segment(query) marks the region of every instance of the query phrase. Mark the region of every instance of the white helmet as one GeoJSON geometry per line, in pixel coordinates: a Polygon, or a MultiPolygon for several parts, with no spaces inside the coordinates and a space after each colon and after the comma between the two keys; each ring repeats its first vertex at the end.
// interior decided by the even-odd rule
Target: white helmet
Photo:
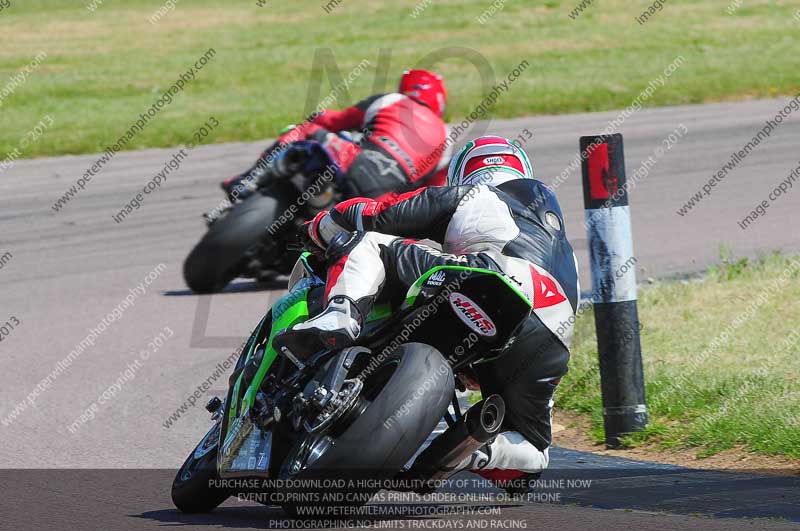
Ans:
{"type": "Polygon", "coordinates": [[[507,138],[489,135],[477,138],[467,143],[452,159],[448,169],[447,184],[451,186],[482,184],[496,186],[510,180],[521,179],[531,179],[535,176],[526,153],[507,138]]]}

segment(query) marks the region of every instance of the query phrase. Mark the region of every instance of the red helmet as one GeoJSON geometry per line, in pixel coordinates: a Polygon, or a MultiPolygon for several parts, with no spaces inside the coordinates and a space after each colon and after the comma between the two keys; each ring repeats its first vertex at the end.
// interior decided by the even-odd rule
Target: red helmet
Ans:
{"type": "Polygon", "coordinates": [[[425,70],[412,70],[405,71],[400,81],[399,92],[412,98],[428,107],[439,116],[444,115],[445,104],[447,96],[446,90],[442,79],[439,75],[425,70]]]}

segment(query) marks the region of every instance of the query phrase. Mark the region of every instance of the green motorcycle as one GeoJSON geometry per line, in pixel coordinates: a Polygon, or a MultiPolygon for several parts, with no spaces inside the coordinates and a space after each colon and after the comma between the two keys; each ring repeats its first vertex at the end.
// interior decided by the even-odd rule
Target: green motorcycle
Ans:
{"type": "Polygon", "coordinates": [[[230,377],[226,399],[212,398],[206,407],[212,414],[213,426],[185,461],[173,481],[172,498],[176,508],[186,512],[209,512],[230,496],[250,495],[252,499],[271,505],[280,505],[292,515],[320,514],[336,506],[359,507],[400,476],[428,480],[446,477],[450,469],[500,430],[505,409],[501,398],[494,394],[461,413],[455,390],[464,388],[460,375],[469,373],[472,366],[498,357],[532,309],[514,279],[490,270],[456,266],[437,266],[420,277],[400,304],[378,300],[365,322],[357,345],[341,350],[309,353],[276,352],[271,343],[276,333],[323,311],[324,269],[309,252],[302,254],[290,276],[289,290],[263,318],[249,338],[230,377]],[[442,418],[449,428],[418,454],[442,418]]]}

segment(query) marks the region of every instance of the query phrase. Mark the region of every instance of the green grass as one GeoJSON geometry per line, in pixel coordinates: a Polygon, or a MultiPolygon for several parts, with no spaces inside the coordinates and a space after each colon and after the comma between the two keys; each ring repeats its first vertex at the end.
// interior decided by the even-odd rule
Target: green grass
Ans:
{"type": "MultiPolygon", "coordinates": [[[[725,259],[722,265],[709,270],[702,279],[687,281],[666,280],[640,289],[639,310],[643,328],[641,336],[650,424],[646,431],[628,438],[629,445],[653,444],[665,448],[695,448],[698,456],[706,456],[735,447],[763,454],[800,458],[800,257],[785,257],[776,254],[754,261],[725,259]]],[[[557,394],[557,407],[591,415],[594,439],[603,440],[596,341],[593,316],[588,312],[578,320],[569,375],[564,379],[557,394]]]]}
{"type": "MultiPolygon", "coordinates": [[[[375,91],[392,90],[402,69],[419,65],[430,53],[451,47],[468,47],[484,59],[499,81],[524,59],[531,65],[490,110],[489,116],[500,117],[624,108],[679,54],[687,61],[644,105],[663,105],[796,94],[800,88],[800,59],[796,41],[800,25],[792,16],[796,8],[787,1],[748,0],[733,16],[725,13],[730,0],[673,0],[641,27],[634,19],[651,1],[608,0],[595,3],[574,20],[567,16],[579,1],[510,1],[483,26],[475,20],[492,4],[487,0],[434,0],[414,19],[410,15],[418,1],[343,0],[329,15],[318,2],[303,3],[270,1],[262,8],[254,1],[183,0],[155,26],[146,20],[165,2],[161,0],[105,0],[93,13],[85,9],[90,0],[11,0],[13,6],[0,12],[0,29],[5,37],[0,52],[0,88],[41,50],[49,57],[1,106],[0,155],[20,147],[21,138],[48,113],[55,123],[39,140],[20,150],[22,157],[101,151],[129,127],[138,115],[209,47],[218,54],[190,86],[126,147],[135,149],[184,143],[211,114],[222,123],[208,140],[214,142],[262,139],[304,115],[332,90],[326,75],[321,87],[309,82],[315,48],[329,47],[343,76],[365,58],[373,64],[336,103],[341,107],[375,91]],[[379,48],[391,50],[383,82],[374,83],[379,48]]],[[[434,68],[444,74],[451,94],[448,119],[459,120],[478,104],[484,94],[480,76],[467,51],[451,49],[434,68]]]]}

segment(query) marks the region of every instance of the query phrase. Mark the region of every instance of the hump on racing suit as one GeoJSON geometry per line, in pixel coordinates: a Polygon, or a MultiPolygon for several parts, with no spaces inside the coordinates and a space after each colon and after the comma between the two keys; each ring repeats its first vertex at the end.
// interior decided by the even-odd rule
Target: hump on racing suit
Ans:
{"type": "Polygon", "coordinates": [[[389,201],[378,201],[356,198],[341,203],[331,211],[330,220],[336,230],[360,230],[402,235],[411,238],[427,238],[441,243],[444,251],[456,255],[484,253],[491,257],[531,301],[536,316],[569,348],[574,320],[579,300],[579,287],[576,259],[566,236],[562,212],[554,193],[541,182],[534,179],[520,179],[501,184],[497,187],[479,185],[432,187],[413,191],[389,201]]]}

